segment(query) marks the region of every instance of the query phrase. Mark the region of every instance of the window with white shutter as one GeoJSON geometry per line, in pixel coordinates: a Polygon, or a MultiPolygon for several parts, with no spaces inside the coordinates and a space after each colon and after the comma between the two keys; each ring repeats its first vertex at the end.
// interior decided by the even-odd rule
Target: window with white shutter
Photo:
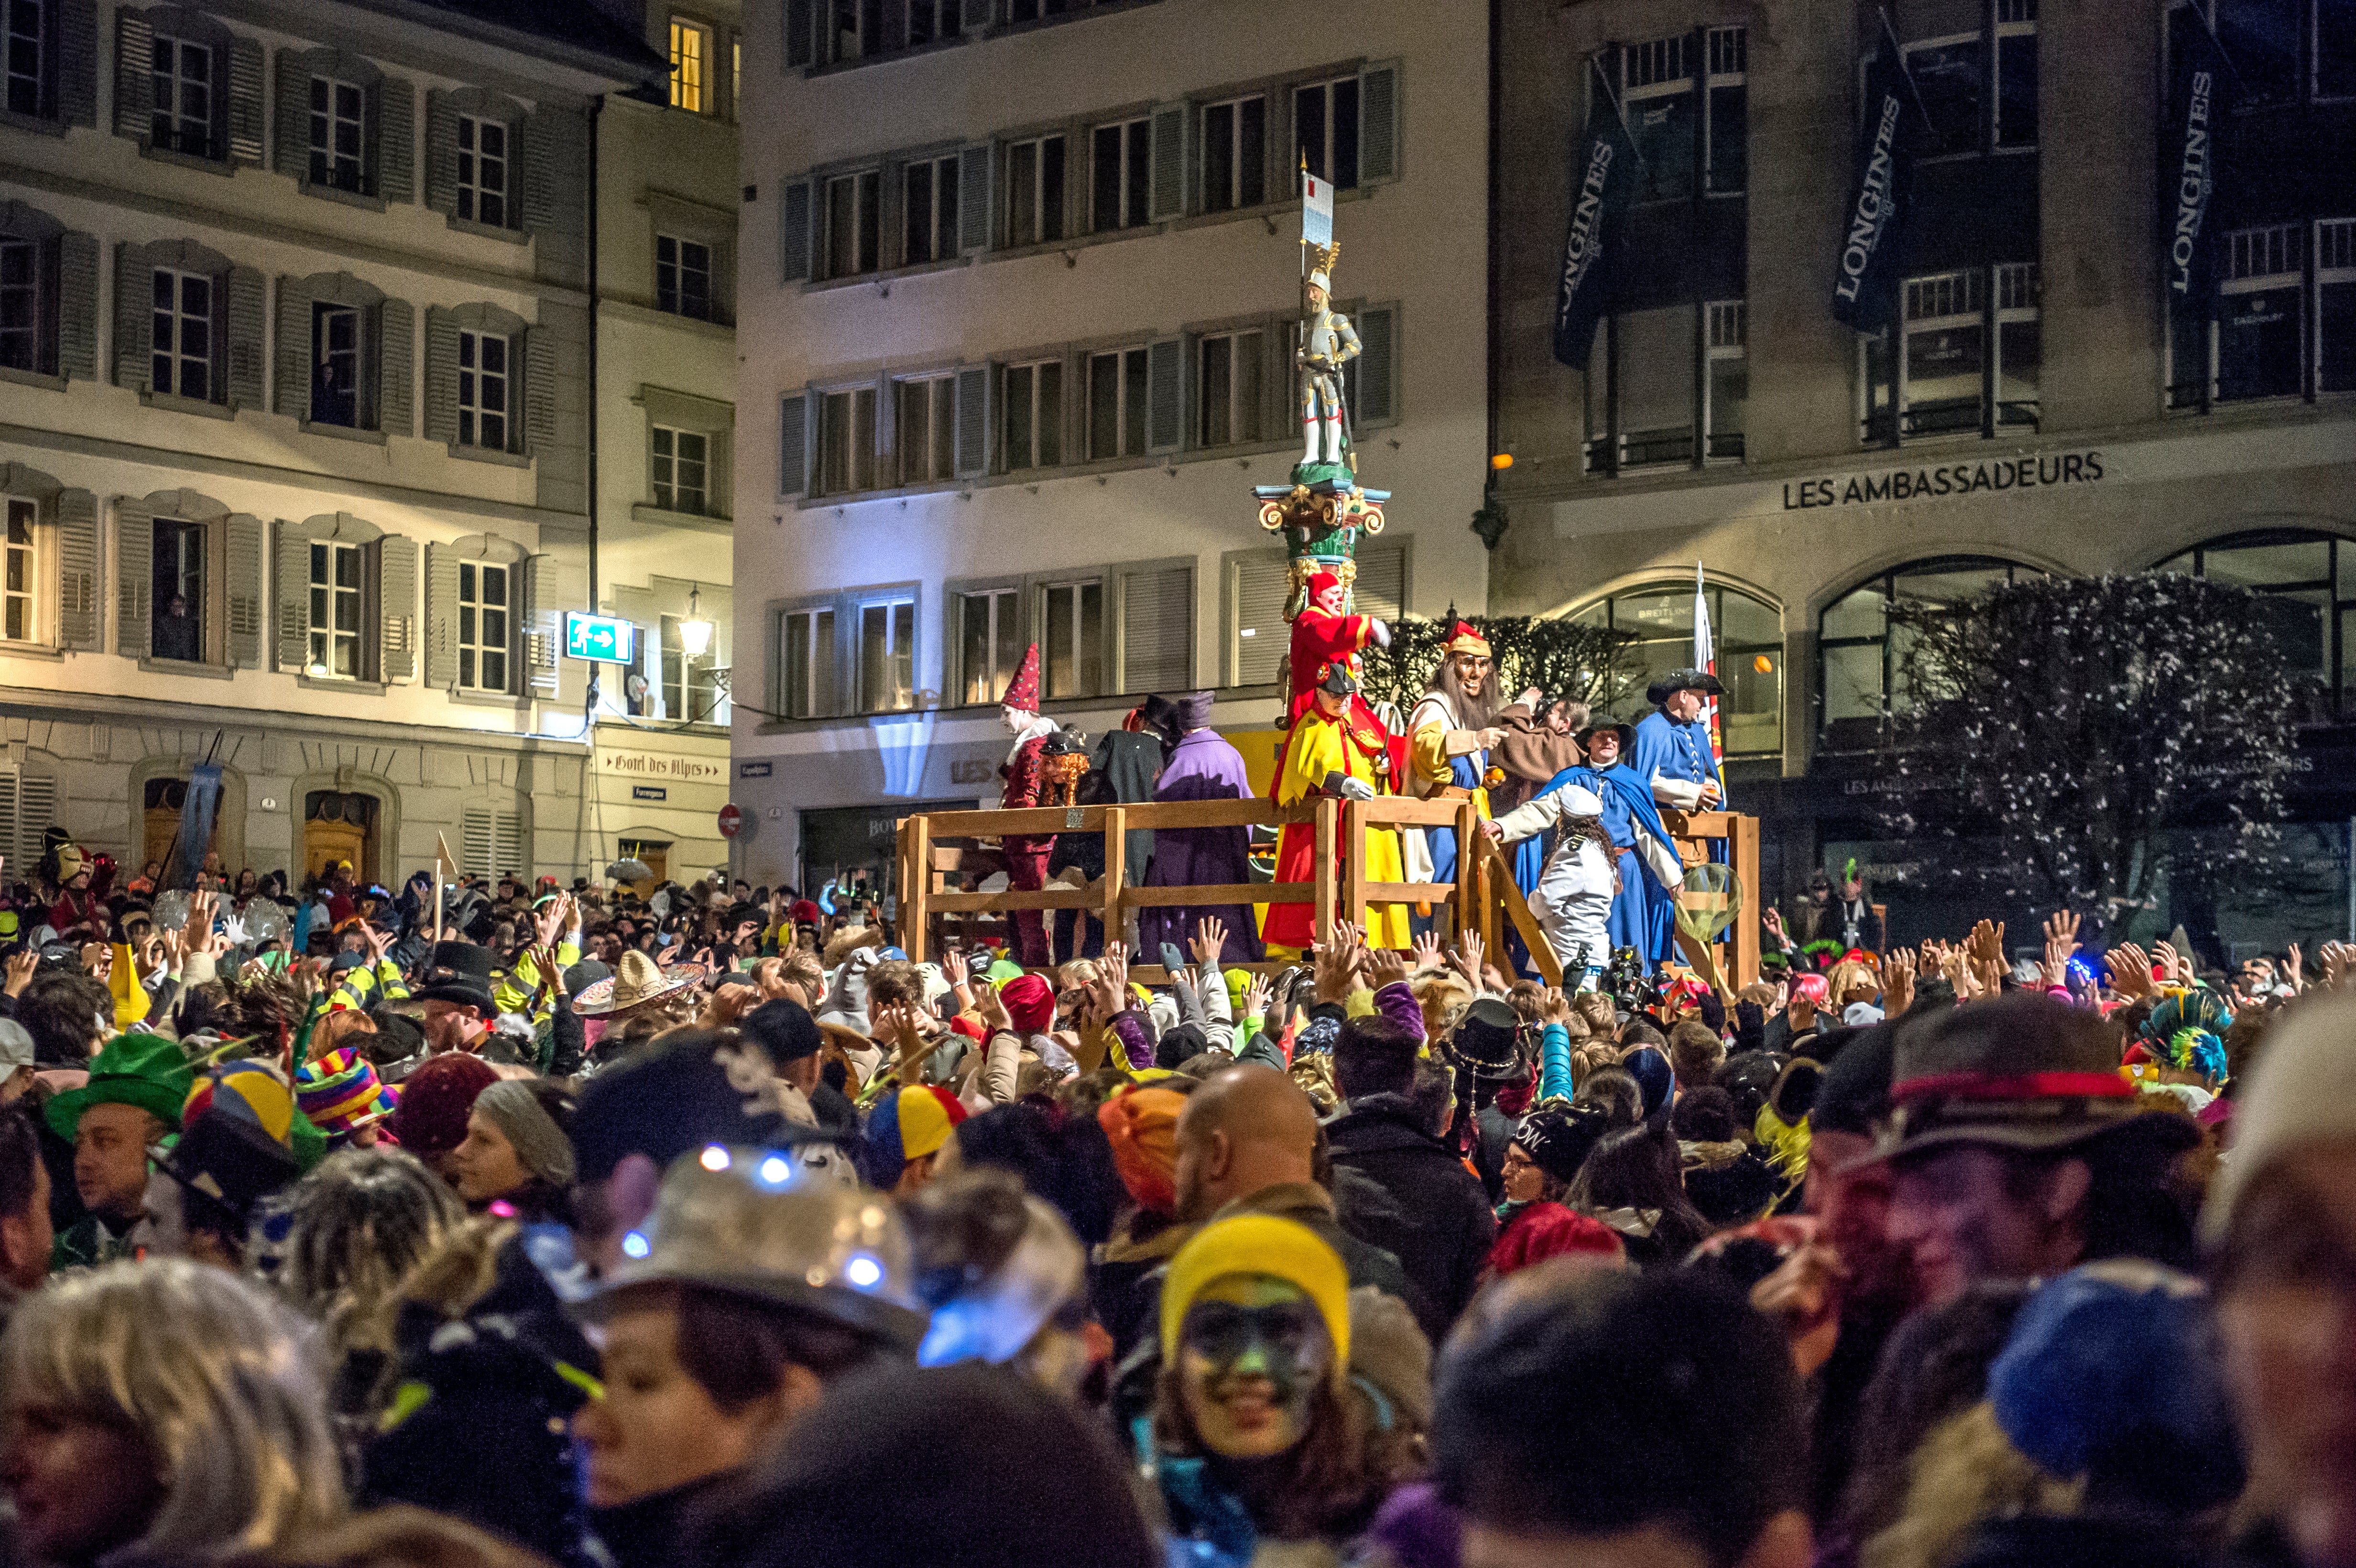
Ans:
{"type": "Polygon", "coordinates": [[[1121,676],[1119,690],[1130,694],[1166,693],[1193,688],[1194,569],[1190,560],[1129,569],[1120,575],[1121,676]]]}
{"type": "Polygon", "coordinates": [[[528,870],[523,847],[523,820],[519,811],[510,808],[468,806],[464,809],[462,819],[462,869],[466,876],[491,879],[509,874],[523,876],[528,870]]]}
{"type": "Polygon", "coordinates": [[[30,869],[37,864],[45,852],[44,839],[56,814],[57,784],[55,778],[17,768],[0,770],[0,851],[5,851],[7,864],[30,869]]]}

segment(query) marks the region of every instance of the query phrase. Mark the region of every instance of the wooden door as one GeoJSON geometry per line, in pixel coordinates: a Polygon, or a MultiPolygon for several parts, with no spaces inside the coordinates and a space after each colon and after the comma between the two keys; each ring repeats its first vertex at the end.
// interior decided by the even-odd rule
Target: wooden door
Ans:
{"type": "Polygon", "coordinates": [[[344,821],[313,821],[305,824],[304,848],[304,868],[306,876],[323,876],[337,863],[349,863],[359,880],[366,880],[369,864],[367,830],[362,826],[344,821]]]}

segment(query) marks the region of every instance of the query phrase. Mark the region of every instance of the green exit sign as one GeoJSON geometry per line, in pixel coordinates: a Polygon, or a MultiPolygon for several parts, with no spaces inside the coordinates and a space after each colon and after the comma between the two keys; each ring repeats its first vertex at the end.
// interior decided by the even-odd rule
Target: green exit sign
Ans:
{"type": "Polygon", "coordinates": [[[635,662],[637,626],[626,620],[567,612],[565,625],[565,651],[568,656],[583,660],[627,664],[635,662]]]}

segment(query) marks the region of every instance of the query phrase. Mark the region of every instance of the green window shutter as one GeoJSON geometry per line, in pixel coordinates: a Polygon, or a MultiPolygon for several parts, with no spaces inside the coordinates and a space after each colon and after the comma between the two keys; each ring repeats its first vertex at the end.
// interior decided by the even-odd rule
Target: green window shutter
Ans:
{"type": "Polygon", "coordinates": [[[455,214],[457,205],[456,156],[458,113],[448,92],[430,89],[427,93],[426,167],[424,184],[426,203],[430,209],[448,215],[455,214]]]}
{"type": "Polygon", "coordinates": [[[415,200],[415,86],[405,78],[386,75],[369,91],[378,195],[388,203],[408,203],[415,200]]]}
{"type": "Polygon", "coordinates": [[[1397,64],[1368,65],[1360,75],[1359,172],[1362,183],[1398,178],[1400,170],[1399,72],[1397,64]]]}
{"type": "Polygon", "coordinates": [[[407,301],[387,297],[378,309],[379,427],[389,434],[407,436],[414,433],[415,330],[414,309],[407,301]]]}
{"type": "Polygon", "coordinates": [[[87,489],[67,488],[59,492],[57,503],[57,526],[60,564],[59,613],[59,644],[64,649],[79,651],[95,651],[100,642],[98,510],[95,495],[87,489]]]}
{"type": "Polygon", "coordinates": [[[78,231],[67,231],[59,239],[59,374],[70,379],[94,380],[97,377],[97,282],[99,272],[99,242],[93,235],[78,231]]]}
{"type": "Polygon", "coordinates": [[[455,685],[457,674],[455,632],[459,564],[455,550],[448,545],[429,542],[426,549],[425,647],[426,685],[436,690],[447,690],[455,685]]]}
{"type": "Polygon", "coordinates": [[[277,612],[274,663],[278,671],[300,674],[308,664],[309,598],[309,540],[291,523],[281,521],[278,526],[273,578],[277,612]]]}
{"type": "Polygon", "coordinates": [[[143,13],[125,8],[116,12],[117,42],[114,94],[114,133],[145,144],[152,133],[153,80],[153,27],[143,13]]]}
{"type": "Polygon", "coordinates": [[[149,656],[152,637],[153,515],[144,507],[125,502],[117,511],[116,586],[117,651],[127,657],[143,658],[149,656]]]}
{"type": "Polygon", "coordinates": [[[1192,647],[1194,605],[1192,567],[1183,565],[1162,569],[1128,571],[1121,575],[1122,642],[1120,691],[1139,694],[1188,690],[1194,686],[1192,647]]]}
{"type": "Polygon", "coordinates": [[[458,330],[451,313],[440,307],[429,306],[426,313],[423,432],[426,439],[447,443],[457,440],[457,387],[458,330]]]}
{"type": "Polygon", "coordinates": [[[558,586],[558,562],[552,555],[533,555],[523,564],[524,612],[522,618],[522,653],[530,696],[541,699],[554,699],[558,694],[562,602],[558,586]]]}
{"type": "Polygon", "coordinates": [[[282,49],[278,54],[275,101],[276,123],[273,143],[273,165],[277,173],[301,181],[307,177],[309,138],[309,90],[312,73],[302,50],[282,49]]]}
{"type": "Polygon", "coordinates": [[[809,491],[809,439],[808,394],[795,393],[781,398],[780,411],[779,462],[777,492],[781,498],[799,498],[809,491]]]}
{"type": "Polygon", "coordinates": [[[94,127],[97,123],[98,21],[96,0],[59,0],[55,12],[58,21],[58,89],[59,112],[68,124],[94,127]]]}
{"type": "Polygon", "coordinates": [[[1151,140],[1149,218],[1158,222],[1182,216],[1186,209],[1185,177],[1187,164],[1186,141],[1188,116],[1183,103],[1155,108],[1151,117],[1151,140]]]}
{"type": "Polygon", "coordinates": [[[264,400],[267,350],[264,335],[266,283],[259,270],[239,265],[230,269],[228,277],[226,381],[229,401],[239,408],[262,408],[264,400]]]}
{"type": "Polygon", "coordinates": [[[379,677],[385,682],[406,682],[416,676],[418,636],[418,565],[416,542],[402,536],[387,535],[377,545],[380,645],[379,677]]]}
{"type": "Polygon", "coordinates": [[[306,420],[310,414],[310,393],[313,379],[313,298],[303,280],[283,275],[278,282],[278,303],[275,336],[274,411],[282,416],[306,420]]]}
{"type": "Polygon", "coordinates": [[[1178,449],[1183,432],[1182,390],[1183,343],[1179,338],[1164,338],[1150,344],[1148,351],[1148,409],[1147,432],[1149,452],[1172,452],[1178,449]]]}
{"type": "Polygon", "coordinates": [[[266,604],[262,567],[263,525],[258,517],[243,513],[231,515],[227,521],[228,656],[230,664],[242,668],[259,668],[266,604]]]}
{"type": "Polygon", "coordinates": [[[230,160],[234,164],[260,165],[264,160],[264,49],[258,40],[240,36],[232,40],[229,68],[228,124],[230,160]]]}
{"type": "Polygon", "coordinates": [[[807,178],[787,181],[781,187],[779,203],[781,277],[787,283],[807,281],[811,274],[812,185],[807,178]]]}
{"type": "Polygon", "coordinates": [[[153,269],[144,247],[118,243],[115,267],[114,379],[116,386],[144,393],[150,389],[153,319],[153,269]]]}
{"type": "Polygon", "coordinates": [[[1355,366],[1356,406],[1352,410],[1353,424],[1371,425],[1398,418],[1398,306],[1387,305],[1363,309],[1355,323],[1362,350],[1355,366]]]}

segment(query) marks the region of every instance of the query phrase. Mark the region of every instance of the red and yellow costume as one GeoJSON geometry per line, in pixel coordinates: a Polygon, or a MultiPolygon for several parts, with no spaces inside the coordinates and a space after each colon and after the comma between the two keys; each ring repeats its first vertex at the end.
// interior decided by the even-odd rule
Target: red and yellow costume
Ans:
{"type": "MultiPolygon", "coordinates": [[[[1291,690],[1286,727],[1299,723],[1313,706],[1315,684],[1322,669],[1336,662],[1348,670],[1354,679],[1363,678],[1358,654],[1375,641],[1374,618],[1363,615],[1342,615],[1319,607],[1317,598],[1342,584],[1338,576],[1323,570],[1307,578],[1308,603],[1292,624],[1289,651],[1291,690]]],[[[1351,709],[1365,726],[1378,727],[1362,696],[1350,697],[1351,709]]]]}
{"type": "MultiPolygon", "coordinates": [[[[1046,771],[1042,753],[1047,738],[1055,732],[1055,723],[1036,715],[1041,696],[1038,645],[1033,644],[1002,701],[1003,707],[1032,715],[1033,721],[1020,735],[1001,772],[1004,784],[1000,805],[1007,810],[1041,805],[1045,790],[1046,771]]],[[[1036,892],[1044,887],[1055,836],[1007,836],[1001,837],[1001,851],[1007,869],[1011,890],[1036,892]]],[[[1029,967],[1044,967],[1052,961],[1040,910],[1020,910],[1012,912],[1016,961],[1029,967]]]]}
{"type": "MultiPolygon", "coordinates": [[[[1327,792],[1324,782],[1334,773],[1368,782],[1377,795],[1392,795],[1394,769],[1389,738],[1354,693],[1342,714],[1330,716],[1313,706],[1295,725],[1284,749],[1273,797],[1281,805],[1293,805],[1327,792]]],[[[1274,879],[1279,882],[1314,881],[1314,823],[1288,823],[1280,829],[1274,879]]],[[[1263,933],[1267,943],[1301,950],[1313,943],[1313,906],[1308,903],[1269,904],[1263,933]]],[[[1384,827],[1368,828],[1365,835],[1365,876],[1371,882],[1405,880],[1398,830],[1384,827]]],[[[1412,942],[1405,905],[1369,905],[1367,940],[1371,945],[1404,949],[1412,942]]],[[[1323,679],[1325,666],[1312,666],[1312,689],[1323,679]]]]}

